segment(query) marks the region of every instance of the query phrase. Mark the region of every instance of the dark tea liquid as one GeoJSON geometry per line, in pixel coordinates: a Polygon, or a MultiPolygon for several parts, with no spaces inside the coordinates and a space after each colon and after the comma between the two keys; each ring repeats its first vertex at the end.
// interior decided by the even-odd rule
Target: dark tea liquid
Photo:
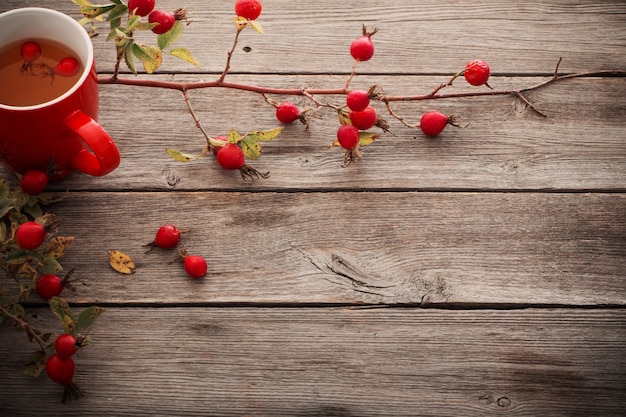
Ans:
{"type": "Polygon", "coordinates": [[[82,64],[76,54],[62,44],[45,39],[25,39],[5,45],[0,48],[0,103],[12,106],[32,106],[50,101],[62,95],[74,86],[83,72],[82,64]],[[54,67],[65,57],[75,57],[79,63],[79,68],[76,75],[68,76],[55,74],[54,67]],[[28,41],[33,41],[38,43],[41,49],[41,55],[36,59],[27,63],[21,56],[21,46],[28,41]]]}

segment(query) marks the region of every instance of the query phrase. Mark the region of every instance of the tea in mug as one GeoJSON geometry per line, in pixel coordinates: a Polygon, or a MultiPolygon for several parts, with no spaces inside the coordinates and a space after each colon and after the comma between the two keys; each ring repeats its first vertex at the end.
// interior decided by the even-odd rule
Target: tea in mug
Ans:
{"type": "Polygon", "coordinates": [[[11,106],[17,106],[21,107],[41,104],[52,100],[62,95],[73,87],[79,79],[82,73],[82,65],[73,52],[62,44],[46,39],[24,39],[0,47],[0,103],[11,106]]]}

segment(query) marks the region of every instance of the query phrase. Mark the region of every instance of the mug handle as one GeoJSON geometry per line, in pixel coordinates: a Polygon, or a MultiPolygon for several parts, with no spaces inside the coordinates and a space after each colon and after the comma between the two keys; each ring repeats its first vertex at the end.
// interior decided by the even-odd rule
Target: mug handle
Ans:
{"type": "Polygon", "coordinates": [[[114,142],[103,128],[93,119],[79,110],[70,115],[64,120],[64,124],[81,138],[91,149],[93,153],[83,147],[71,160],[71,165],[77,170],[93,176],[103,176],[114,170],[120,164],[120,157],[119,152],[114,142]]]}

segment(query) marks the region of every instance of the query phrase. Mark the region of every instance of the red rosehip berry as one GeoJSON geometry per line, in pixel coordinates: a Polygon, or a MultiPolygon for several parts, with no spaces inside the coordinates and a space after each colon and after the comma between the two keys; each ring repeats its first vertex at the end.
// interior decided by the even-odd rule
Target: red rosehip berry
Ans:
{"type": "Polygon", "coordinates": [[[67,386],[72,384],[75,371],[75,364],[72,357],[64,359],[54,353],[46,362],[46,372],[51,380],[61,385],[67,386]]]}
{"type": "Polygon", "coordinates": [[[41,49],[40,45],[36,42],[32,41],[28,41],[22,44],[20,51],[21,55],[24,61],[31,62],[37,59],[41,54],[41,49]]]}
{"type": "Polygon", "coordinates": [[[289,124],[293,122],[298,119],[300,115],[300,111],[298,107],[294,104],[290,102],[283,102],[276,107],[276,116],[277,120],[284,124],[289,124]]]}
{"type": "Polygon", "coordinates": [[[258,18],[262,11],[262,7],[261,3],[257,0],[237,0],[235,4],[235,12],[237,16],[243,17],[250,20],[254,20],[258,18]]]}
{"type": "Polygon", "coordinates": [[[56,275],[52,274],[46,274],[39,277],[36,283],[35,289],[38,295],[45,299],[49,299],[58,296],[63,292],[64,284],[62,279],[56,275]]]}
{"type": "Polygon", "coordinates": [[[175,225],[167,224],[162,226],[157,230],[154,241],[154,244],[160,248],[164,249],[168,249],[175,248],[179,244],[181,237],[181,232],[175,225]]]}
{"type": "Polygon", "coordinates": [[[229,143],[219,149],[216,156],[218,162],[221,167],[226,170],[234,170],[243,168],[245,164],[244,154],[241,148],[235,144],[229,143]]]}
{"type": "Polygon", "coordinates": [[[55,342],[55,349],[56,355],[62,359],[66,359],[70,358],[78,351],[78,347],[76,338],[72,335],[68,334],[63,334],[58,336],[55,342]]]}
{"type": "Polygon", "coordinates": [[[346,103],[350,110],[355,111],[363,111],[368,107],[370,103],[370,99],[367,91],[363,90],[353,90],[348,93],[346,99],[346,103]]]}
{"type": "Polygon", "coordinates": [[[420,122],[420,127],[424,134],[431,137],[435,137],[442,132],[448,123],[450,123],[450,117],[436,111],[428,111],[421,117],[420,122]]]}
{"type": "Polygon", "coordinates": [[[66,77],[71,77],[78,74],[80,67],[79,63],[77,59],[73,57],[64,57],[54,68],[54,74],[66,77]]]}
{"type": "Polygon", "coordinates": [[[349,117],[353,125],[360,130],[366,130],[370,128],[376,124],[377,120],[377,114],[374,108],[368,105],[363,111],[352,111],[349,113],[349,117]]]}
{"type": "Polygon", "coordinates": [[[481,60],[472,60],[466,64],[463,74],[465,78],[468,83],[474,86],[479,86],[487,83],[488,79],[490,75],[490,69],[488,65],[485,61],[481,60]]]}
{"type": "Polygon", "coordinates": [[[38,248],[44,241],[46,236],[46,232],[43,225],[35,222],[25,222],[19,226],[16,232],[16,238],[17,242],[22,249],[29,250],[34,250],[38,248]]]}
{"type": "Polygon", "coordinates": [[[339,127],[336,135],[339,143],[343,148],[350,150],[356,148],[359,143],[360,139],[360,134],[359,130],[355,127],[350,125],[344,125],[339,127]]]}
{"type": "Polygon", "coordinates": [[[49,179],[47,173],[39,170],[30,170],[25,173],[20,180],[20,186],[22,190],[26,193],[30,195],[35,195],[39,194],[44,191],[49,179]]]}
{"type": "Polygon", "coordinates": [[[176,20],[175,15],[169,12],[162,10],[157,9],[152,11],[149,15],[148,18],[149,23],[157,23],[157,25],[151,29],[153,33],[160,35],[166,33],[171,30],[176,20]]]}
{"type": "Polygon", "coordinates": [[[155,4],[155,0],[128,0],[128,9],[131,14],[134,10],[134,14],[138,16],[147,16],[154,10],[155,4]]]}
{"type": "Polygon", "coordinates": [[[371,59],[374,53],[374,46],[370,35],[366,34],[352,41],[350,48],[350,52],[353,58],[358,61],[367,61],[371,59]]]}
{"type": "Polygon", "coordinates": [[[198,255],[188,255],[184,257],[184,268],[189,277],[196,278],[200,278],[206,275],[208,267],[206,260],[202,256],[198,255]]]}

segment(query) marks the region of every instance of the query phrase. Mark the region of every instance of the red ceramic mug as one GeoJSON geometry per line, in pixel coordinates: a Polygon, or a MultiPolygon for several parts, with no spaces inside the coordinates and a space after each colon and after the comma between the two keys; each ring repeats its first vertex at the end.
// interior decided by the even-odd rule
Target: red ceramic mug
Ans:
{"type": "Polygon", "coordinates": [[[49,172],[51,179],[59,179],[75,171],[79,171],[94,176],[101,176],[109,173],[119,165],[120,157],[117,147],[105,130],[97,123],[98,107],[98,88],[92,43],[85,29],[74,19],[60,12],[51,9],[28,7],[13,10],[0,14],[0,51],[6,45],[29,40],[48,39],[69,48],[81,64],[78,79],[66,92],[45,102],[32,105],[11,105],[0,102],[0,156],[10,171],[22,174],[31,170],[41,170],[49,172]]]}

